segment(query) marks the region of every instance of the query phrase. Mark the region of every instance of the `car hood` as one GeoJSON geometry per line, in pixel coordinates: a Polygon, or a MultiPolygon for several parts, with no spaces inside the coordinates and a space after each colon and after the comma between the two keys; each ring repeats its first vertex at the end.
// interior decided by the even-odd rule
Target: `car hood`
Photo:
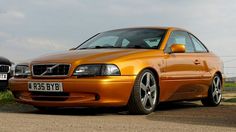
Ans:
{"type": "Polygon", "coordinates": [[[79,61],[89,63],[87,62],[94,63],[104,63],[112,61],[118,59],[122,57],[126,57],[134,55],[136,57],[148,55],[147,53],[150,52],[157,52],[160,50],[154,49],[86,49],[82,50],[79,50],[67,51],[59,53],[42,56],[33,60],[32,59],[32,63],[71,63],[79,61]]]}

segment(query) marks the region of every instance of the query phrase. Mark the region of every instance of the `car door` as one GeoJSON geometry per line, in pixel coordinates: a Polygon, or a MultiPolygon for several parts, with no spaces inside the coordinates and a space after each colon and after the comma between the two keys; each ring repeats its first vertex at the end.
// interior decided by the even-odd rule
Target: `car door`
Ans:
{"type": "Polygon", "coordinates": [[[212,55],[200,40],[193,35],[189,33],[189,35],[193,43],[194,49],[195,49],[195,53],[198,58],[199,62],[203,64],[199,66],[201,66],[199,70],[200,70],[201,78],[199,82],[197,84],[203,89],[203,93],[201,94],[205,94],[208,93],[209,85],[208,85],[211,80],[211,76],[212,76],[210,72],[209,60],[212,60],[212,55]]]}
{"type": "Polygon", "coordinates": [[[195,50],[191,39],[188,33],[184,31],[173,31],[170,36],[165,49],[166,54],[165,55],[165,61],[166,65],[164,71],[162,75],[162,81],[161,85],[165,88],[162,91],[164,97],[162,98],[170,101],[175,100],[190,99],[194,98],[199,97],[201,96],[202,88],[197,85],[196,85],[198,81],[200,81],[202,74],[201,72],[202,70],[203,65],[199,59],[199,57],[195,52],[195,50]],[[170,48],[172,44],[184,44],[186,49],[186,53],[170,53],[170,48]]]}

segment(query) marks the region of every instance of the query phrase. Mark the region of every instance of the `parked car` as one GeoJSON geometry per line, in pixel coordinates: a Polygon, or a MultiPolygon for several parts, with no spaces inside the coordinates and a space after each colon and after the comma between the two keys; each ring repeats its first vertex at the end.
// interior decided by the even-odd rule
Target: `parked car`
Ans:
{"type": "Polygon", "coordinates": [[[11,76],[11,72],[10,74],[11,68],[10,70],[11,66],[11,62],[7,59],[3,57],[0,57],[0,91],[5,91],[7,89],[8,85],[8,81],[11,76]]]}
{"type": "Polygon", "coordinates": [[[202,42],[191,33],[185,30],[178,28],[140,27],[142,28],[131,28],[108,31],[97,34],[77,47],[63,53],[48,55],[37,58],[30,62],[19,64],[15,67],[15,74],[14,78],[10,79],[10,88],[18,102],[32,105],[40,109],[60,107],[90,107],[113,106],[127,106],[128,110],[131,114],[150,114],[160,102],[191,100],[201,100],[204,106],[216,106],[220,104],[222,95],[222,90],[224,74],[222,66],[222,62],[214,53],[210,52],[202,42]]]}

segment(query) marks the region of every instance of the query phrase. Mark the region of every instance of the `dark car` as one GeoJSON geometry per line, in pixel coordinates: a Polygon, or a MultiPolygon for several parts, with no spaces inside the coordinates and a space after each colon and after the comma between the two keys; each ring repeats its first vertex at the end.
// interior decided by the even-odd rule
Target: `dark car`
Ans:
{"type": "Polygon", "coordinates": [[[8,81],[11,76],[11,71],[10,73],[11,69],[10,68],[12,63],[7,59],[3,57],[0,57],[0,91],[3,91],[7,89],[8,85],[8,81]]]}

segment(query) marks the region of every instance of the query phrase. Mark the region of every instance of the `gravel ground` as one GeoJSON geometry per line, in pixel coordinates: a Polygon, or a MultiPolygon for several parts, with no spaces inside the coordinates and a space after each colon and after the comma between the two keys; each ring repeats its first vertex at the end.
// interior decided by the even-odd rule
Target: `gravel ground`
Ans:
{"type": "Polygon", "coordinates": [[[122,109],[118,108],[97,108],[89,109],[85,108],[81,109],[62,109],[54,111],[49,112],[45,112],[39,111],[31,106],[18,104],[16,103],[0,105],[0,132],[6,132],[33,131],[35,132],[40,131],[68,131],[72,132],[85,131],[140,131],[171,131],[169,132],[178,131],[211,131],[218,132],[222,131],[226,132],[230,131],[235,132],[236,130],[236,106],[229,103],[224,103],[218,107],[204,107],[198,102],[181,102],[179,103],[169,103],[161,104],[156,111],[149,115],[128,115],[127,112],[122,109]]]}

